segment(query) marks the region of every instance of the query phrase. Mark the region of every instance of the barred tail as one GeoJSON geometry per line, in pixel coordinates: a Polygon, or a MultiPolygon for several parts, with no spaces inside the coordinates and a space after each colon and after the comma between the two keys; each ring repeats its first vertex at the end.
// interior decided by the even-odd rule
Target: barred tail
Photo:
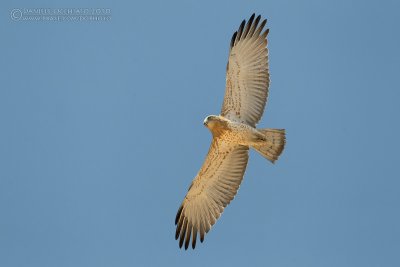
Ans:
{"type": "Polygon", "coordinates": [[[251,146],[262,155],[273,163],[276,161],[282,152],[284,148],[285,142],[285,130],[283,129],[258,129],[259,132],[265,137],[265,141],[262,141],[258,144],[251,146]]]}

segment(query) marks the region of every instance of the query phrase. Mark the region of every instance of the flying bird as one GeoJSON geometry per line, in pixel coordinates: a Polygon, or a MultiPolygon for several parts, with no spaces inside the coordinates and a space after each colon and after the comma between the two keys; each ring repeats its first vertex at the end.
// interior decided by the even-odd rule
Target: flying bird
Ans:
{"type": "Polygon", "coordinates": [[[253,14],[247,22],[243,20],[238,29],[232,36],[226,73],[226,86],[221,115],[210,115],[205,118],[204,125],[212,132],[212,142],[203,165],[191,184],[187,193],[177,213],[175,221],[176,229],[175,239],[179,239],[179,246],[188,249],[191,239],[193,249],[195,248],[197,237],[203,242],[205,236],[220,216],[227,205],[232,201],[238,190],[244,175],[249,155],[249,148],[253,148],[272,163],[276,161],[282,152],[285,144],[285,129],[257,129],[256,126],[263,114],[267,99],[270,81],[268,60],[267,37],[270,29],[263,30],[268,20],[261,20],[261,16],[253,14]]]}

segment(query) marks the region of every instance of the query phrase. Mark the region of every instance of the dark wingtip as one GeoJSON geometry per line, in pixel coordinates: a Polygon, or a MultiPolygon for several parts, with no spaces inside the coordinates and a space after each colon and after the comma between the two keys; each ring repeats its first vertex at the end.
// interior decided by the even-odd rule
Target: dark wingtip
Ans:
{"type": "Polygon", "coordinates": [[[240,25],[238,29],[233,35],[230,44],[230,48],[234,47],[235,43],[247,37],[247,35],[253,36],[253,33],[257,31],[257,35],[261,34],[262,29],[265,25],[267,23],[267,19],[264,19],[261,23],[260,27],[257,27],[259,22],[261,19],[261,15],[256,16],[254,12],[250,17],[246,25],[246,20],[243,20],[240,25]]]}
{"type": "Polygon", "coordinates": [[[266,25],[267,21],[267,19],[264,19],[261,24],[260,27],[261,29],[266,25]]]}
{"type": "Polygon", "coordinates": [[[180,238],[179,243],[179,247],[182,248],[184,240],[184,236],[183,234],[180,238]]]}
{"type": "Polygon", "coordinates": [[[186,220],[184,220],[183,224],[183,228],[180,230],[182,231],[180,236],[179,245],[181,249],[185,238],[185,237],[188,224],[188,221],[186,220]]]}
{"type": "Polygon", "coordinates": [[[186,236],[185,245],[185,250],[187,250],[188,246],[189,248],[191,234],[192,230],[192,225],[189,221],[187,228],[186,236]]]}
{"type": "Polygon", "coordinates": [[[242,39],[246,38],[249,32],[253,22],[255,15],[255,13],[253,13],[253,14],[248,21],[243,31],[242,35],[242,39]]]}
{"type": "Polygon", "coordinates": [[[175,240],[178,240],[179,234],[178,228],[176,228],[175,236],[175,240]]]}
{"type": "Polygon", "coordinates": [[[237,35],[238,42],[240,40],[243,33],[244,25],[245,27],[246,20],[243,20],[239,27],[237,35]]]}
{"type": "Polygon", "coordinates": [[[250,18],[249,20],[249,24],[251,24],[250,21],[253,21],[255,17],[255,13],[253,13],[250,18]]]}
{"type": "Polygon", "coordinates": [[[231,49],[234,45],[234,44],[237,34],[237,32],[236,30],[232,37],[230,45],[231,49]]]}
{"type": "Polygon", "coordinates": [[[266,29],[264,32],[264,34],[263,32],[261,36],[265,39],[267,38],[269,31],[269,29],[266,29]]]}
{"type": "Polygon", "coordinates": [[[182,212],[183,206],[182,204],[178,210],[175,220],[175,224],[176,226],[178,222],[181,214],[182,212]]]}
{"type": "Polygon", "coordinates": [[[192,238],[193,236],[192,241],[192,249],[195,249],[197,236],[197,229],[195,226],[193,229],[193,233],[192,238]]]}
{"type": "Polygon", "coordinates": [[[243,20],[240,25],[239,30],[243,30],[244,26],[246,22],[246,20],[243,20]]]}
{"type": "Polygon", "coordinates": [[[184,220],[183,215],[181,218],[180,216],[178,223],[176,227],[176,231],[175,238],[177,240],[181,232],[181,231],[183,224],[183,218],[184,220]]]}

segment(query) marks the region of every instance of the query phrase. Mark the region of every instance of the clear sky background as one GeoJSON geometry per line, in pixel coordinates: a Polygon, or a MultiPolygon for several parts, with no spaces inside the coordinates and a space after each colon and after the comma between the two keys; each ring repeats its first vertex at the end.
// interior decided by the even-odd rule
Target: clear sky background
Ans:
{"type": "Polygon", "coordinates": [[[125,266],[341,266],[400,266],[400,206],[399,137],[400,1],[263,1],[149,1],[145,3],[98,1],[1,1],[0,36],[0,266],[76,267],[125,266]],[[230,38],[243,19],[247,19],[254,12],[268,18],[271,82],[269,102],[260,126],[287,129],[287,146],[282,156],[274,166],[253,151],[239,193],[197,250],[180,250],[175,239],[174,217],[191,181],[201,166],[209,146],[211,135],[202,123],[205,116],[220,112],[225,86],[225,72],[230,38]],[[12,8],[59,8],[106,7],[111,9],[112,20],[105,22],[42,22],[13,21],[10,16],[12,8]]]}

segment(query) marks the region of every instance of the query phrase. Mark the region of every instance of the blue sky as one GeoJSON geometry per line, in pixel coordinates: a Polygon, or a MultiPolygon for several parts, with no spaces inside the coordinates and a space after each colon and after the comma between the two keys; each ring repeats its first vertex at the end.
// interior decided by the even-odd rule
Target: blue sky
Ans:
{"type": "Polygon", "coordinates": [[[338,1],[186,1],[149,1],[145,3],[100,1],[1,1],[0,151],[0,266],[75,266],[308,266],[399,266],[400,237],[399,124],[399,69],[400,60],[399,1],[338,1]],[[287,147],[276,165],[272,165],[253,151],[240,192],[205,239],[195,250],[180,250],[174,238],[174,217],[190,183],[200,167],[207,152],[211,136],[202,123],[205,116],[220,112],[225,84],[225,69],[230,38],[243,19],[247,19],[254,12],[268,18],[271,83],[269,101],[260,127],[285,128],[287,132],[287,147]],[[111,20],[103,22],[77,22],[13,21],[9,13],[16,8],[65,8],[111,8],[111,20]]]}

